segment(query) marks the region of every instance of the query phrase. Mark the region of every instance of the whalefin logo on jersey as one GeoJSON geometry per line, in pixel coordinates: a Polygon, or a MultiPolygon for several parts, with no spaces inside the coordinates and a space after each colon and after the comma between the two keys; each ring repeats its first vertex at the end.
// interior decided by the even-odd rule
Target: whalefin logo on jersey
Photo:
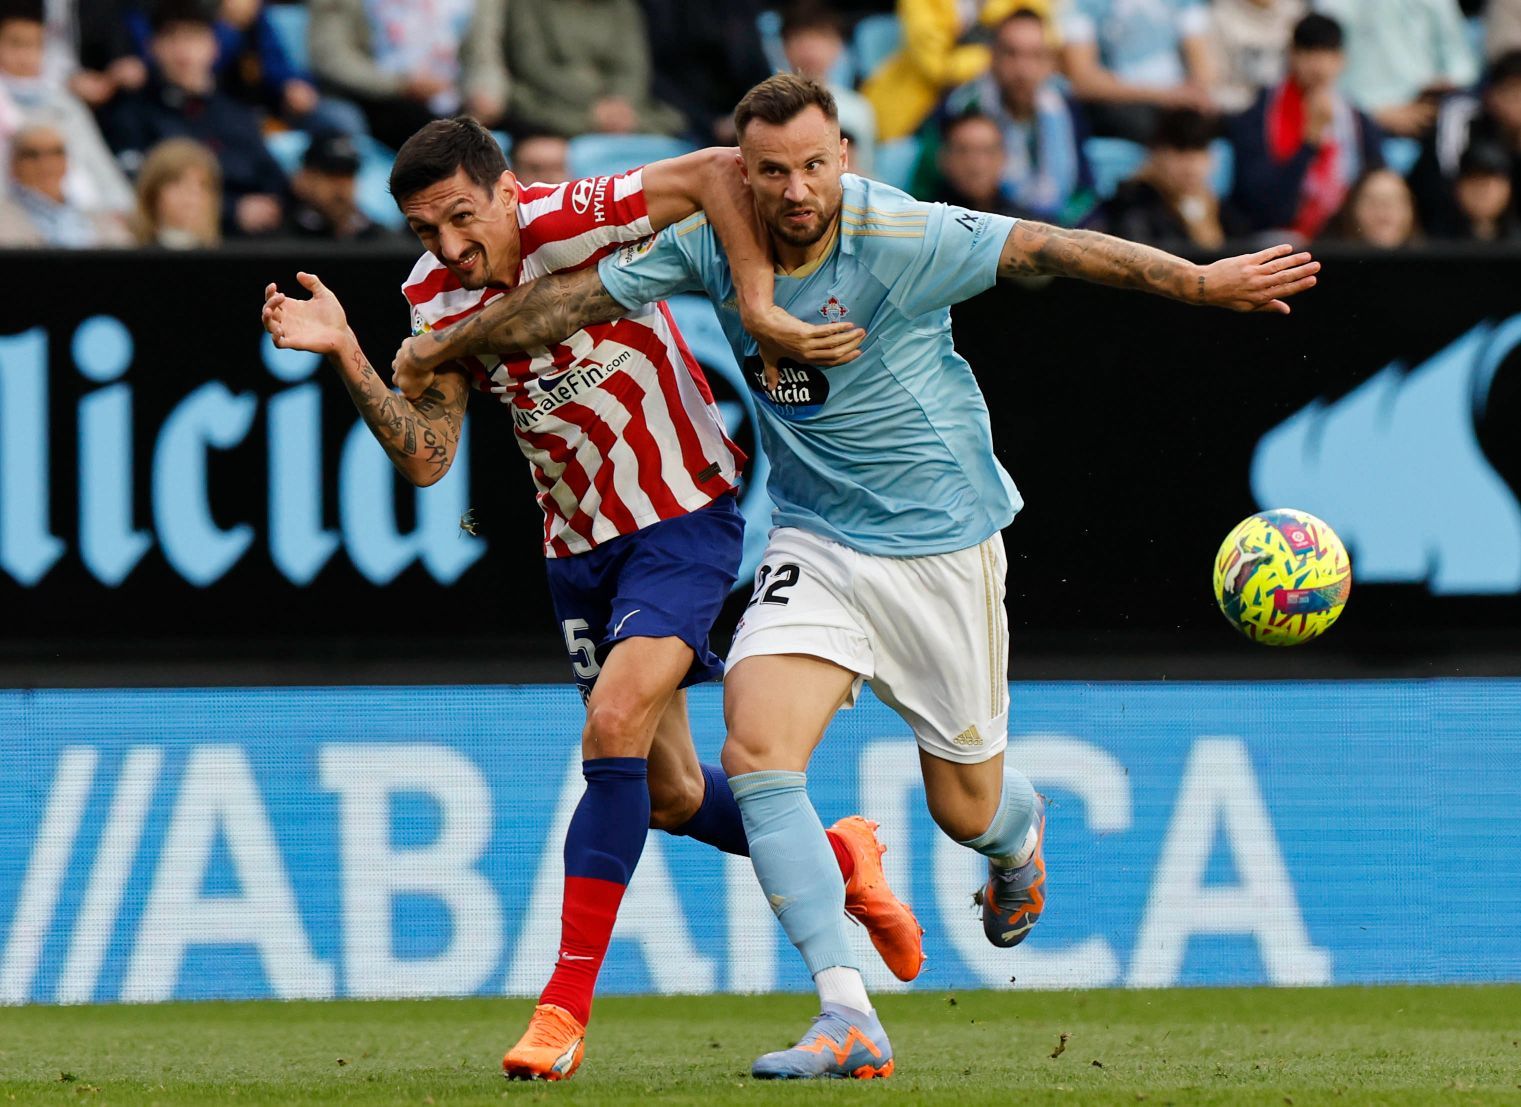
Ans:
{"type": "Polygon", "coordinates": [[[849,313],[848,309],[836,296],[831,294],[820,309],[820,313],[828,323],[836,323],[842,321],[849,313]]]}

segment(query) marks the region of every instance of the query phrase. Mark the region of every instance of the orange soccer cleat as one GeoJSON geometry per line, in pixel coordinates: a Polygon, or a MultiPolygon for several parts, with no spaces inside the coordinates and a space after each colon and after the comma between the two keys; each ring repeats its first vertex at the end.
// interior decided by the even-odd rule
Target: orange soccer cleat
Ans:
{"type": "Polygon", "coordinates": [[[503,1070],[508,1079],[565,1080],[575,1072],[584,1055],[585,1026],[565,1010],[553,1004],[540,1004],[535,1009],[526,1031],[519,1041],[503,1058],[503,1070]]]}
{"type": "Polygon", "coordinates": [[[922,937],[924,932],[908,905],[896,897],[888,885],[881,861],[886,848],[876,837],[877,824],[855,814],[838,820],[830,829],[852,856],[854,872],[846,884],[846,912],[866,928],[874,946],[891,972],[901,980],[909,981],[917,977],[925,960],[922,937]]]}

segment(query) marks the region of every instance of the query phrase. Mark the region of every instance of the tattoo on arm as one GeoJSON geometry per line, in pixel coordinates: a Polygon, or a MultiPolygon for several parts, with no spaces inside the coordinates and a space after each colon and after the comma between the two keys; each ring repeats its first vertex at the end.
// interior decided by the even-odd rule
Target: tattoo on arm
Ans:
{"type": "Polygon", "coordinates": [[[1149,292],[1192,303],[1205,302],[1205,278],[1192,263],[1158,249],[1096,232],[1063,228],[1021,219],[1014,227],[1000,259],[999,276],[1005,278],[1042,275],[1075,277],[1116,287],[1149,292]]]}
{"type": "Polygon", "coordinates": [[[438,356],[445,360],[474,355],[505,355],[556,342],[591,324],[610,321],[628,312],[604,287],[595,266],[574,272],[548,275],[521,286],[489,303],[483,310],[444,329],[431,332],[438,356]]]}
{"type": "Polygon", "coordinates": [[[356,349],[350,355],[350,364],[338,366],[352,399],[367,425],[399,471],[413,483],[430,484],[441,478],[450,466],[461,433],[464,395],[451,398],[436,386],[430,387],[416,401],[409,401],[386,387],[362,352],[356,349]]]}

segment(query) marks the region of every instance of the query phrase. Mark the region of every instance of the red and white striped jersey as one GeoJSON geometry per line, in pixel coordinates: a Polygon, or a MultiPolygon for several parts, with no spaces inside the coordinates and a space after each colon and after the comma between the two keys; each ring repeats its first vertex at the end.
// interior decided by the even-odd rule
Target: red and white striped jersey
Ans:
{"type": "MultiPolygon", "coordinates": [[[[587,327],[559,343],[520,354],[464,360],[479,390],[506,386],[499,399],[510,408],[516,437],[528,462],[545,518],[544,547],[548,558],[582,553],[610,539],[701,508],[736,485],[746,456],[728,437],[710,388],[663,301],[642,306],[614,322],[587,327]]],[[[621,244],[652,234],[640,168],[617,176],[584,179],[557,185],[518,185],[518,216],[522,258],[516,282],[594,265],[621,244]]],[[[444,328],[476,312],[507,290],[498,288],[468,291],[432,253],[422,255],[402,289],[413,310],[413,332],[444,328]]]]}

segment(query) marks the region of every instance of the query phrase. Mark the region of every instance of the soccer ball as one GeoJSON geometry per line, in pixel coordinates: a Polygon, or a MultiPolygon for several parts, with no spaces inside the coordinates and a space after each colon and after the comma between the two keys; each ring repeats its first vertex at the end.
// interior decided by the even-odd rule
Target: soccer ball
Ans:
{"type": "Polygon", "coordinates": [[[1351,591],[1351,568],[1344,545],[1329,525],[1315,516],[1293,509],[1272,509],[1254,514],[1237,525],[1223,542],[1214,561],[1213,583],[1216,600],[1227,620],[1252,641],[1272,646],[1292,646],[1311,640],[1328,630],[1337,620],[1351,591]]]}

